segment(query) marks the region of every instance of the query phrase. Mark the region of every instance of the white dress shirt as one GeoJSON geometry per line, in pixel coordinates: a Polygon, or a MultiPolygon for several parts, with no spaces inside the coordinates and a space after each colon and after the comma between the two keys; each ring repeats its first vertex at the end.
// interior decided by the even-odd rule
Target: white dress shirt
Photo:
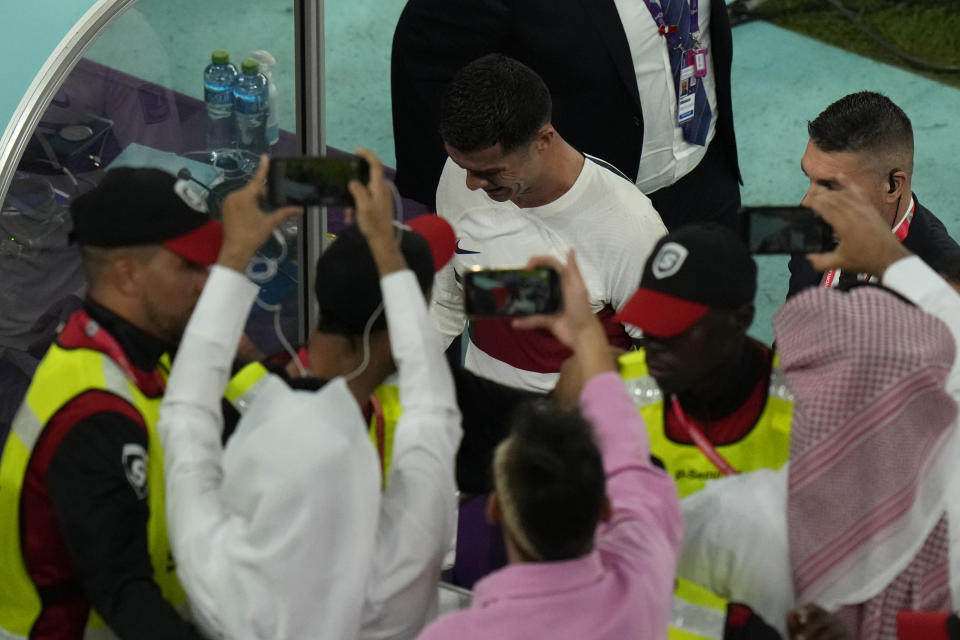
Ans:
{"type": "Polygon", "coordinates": [[[168,530],[180,577],[201,630],[213,637],[281,639],[326,638],[412,638],[428,618],[435,601],[440,562],[452,532],[455,510],[453,460],[461,436],[453,382],[416,279],[409,270],[391,274],[380,281],[404,410],[396,430],[393,461],[387,492],[380,494],[380,466],[360,410],[341,377],[316,392],[294,390],[273,374],[263,378],[224,452],[220,445],[222,426],[220,404],[242,328],[258,288],[232,269],[214,267],[182,340],[165,395],[158,427],[165,451],[168,530]]]}
{"type": "MultiPolygon", "coordinates": [[[[788,611],[800,604],[794,600],[793,579],[789,558],[786,514],[788,465],[777,471],[766,470],[731,477],[708,483],[706,489],[682,500],[685,530],[677,572],[679,576],[707,587],[722,597],[749,605],[770,624],[786,636],[785,617],[788,611]]],[[[882,279],[884,285],[902,295],[922,309],[945,323],[956,343],[960,346],[960,296],[937,274],[918,257],[912,256],[896,262],[887,269],[882,279]]],[[[947,502],[950,537],[951,566],[956,566],[960,556],[960,527],[951,526],[960,521],[960,500],[955,498],[947,502]]],[[[957,357],[946,381],[946,391],[956,400],[960,401],[960,357],[957,357]]],[[[951,587],[954,604],[960,601],[960,571],[951,571],[951,587]]],[[[960,496],[960,473],[951,473],[947,482],[954,488],[947,496],[960,496]]],[[[831,610],[842,604],[858,602],[856,598],[835,602],[818,602],[831,610]]],[[[946,446],[956,448],[958,438],[955,434],[946,446]]],[[[953,455],[945,455],[946,459],[955,460],[953,455]]]]}
{"type": "MultiPolygon", "coordinates": [[[[634,66],[644,123],[642,152],[636,184],[644,193],[649,194],[672,184],[694,169],[704,157],[707,148],[684,141],[682,130],[677,124],[677,96],[665,38],[659,34],[657,26],[643,0],[614,0],[627,38],[634,66]]],[[[710,45],[710,0],[700,0],[698,8],[699,41],[707,51],[707,75],[702,80],[709,106],[713,115],[707,137],[707,147],[715,135],[717,118],[716,84],[710,45]]]]}

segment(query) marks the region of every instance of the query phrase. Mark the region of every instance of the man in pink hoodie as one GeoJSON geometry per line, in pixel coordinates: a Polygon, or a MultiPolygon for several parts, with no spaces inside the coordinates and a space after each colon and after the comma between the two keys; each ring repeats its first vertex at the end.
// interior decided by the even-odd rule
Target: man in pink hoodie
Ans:
{"type": "Polygon", "coordinates": [[[675,565],[682,526],[676,490],[669,476],[651,464],[647,431],[619,377],[601,325],[591,311],[586,288],[572,252],[566,266],[551,258],[534,258],[529,266],[550,266],[560,272],[565,310],[556,316],[535,316],[513,321],[516,329],[546,328],[574,352],[585,384],[580,394],[580,412],[567,412],[544,400],[519,410],[510,436],[498,447],[493,464],[495,490],[488,503],[488,517],[503,526],[509,565],[476,584],[471,608],[440,619],[418,637],[429,640],[494,638],[501,640],[537,638],[589,640],[658,639],[665,638],[674,582],[675,565]]]}

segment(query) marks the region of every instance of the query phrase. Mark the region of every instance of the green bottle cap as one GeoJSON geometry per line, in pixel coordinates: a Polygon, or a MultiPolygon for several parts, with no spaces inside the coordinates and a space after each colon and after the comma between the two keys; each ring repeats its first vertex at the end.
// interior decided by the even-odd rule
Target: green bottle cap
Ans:
{"type": "Polygon", "coordinates": [[[224,64],[229,62],[230,58],[229,52],[223,49],[213,50],[211,57],[213,63],[218,64],[224,64]]]}
{"type": "Polygon", "coordinates": [[[260,67],[260,63],[256,60],[252,58],[247,58],[242,61],[241,68],[244,73],[254,73],[258,72],[260,67]]]}

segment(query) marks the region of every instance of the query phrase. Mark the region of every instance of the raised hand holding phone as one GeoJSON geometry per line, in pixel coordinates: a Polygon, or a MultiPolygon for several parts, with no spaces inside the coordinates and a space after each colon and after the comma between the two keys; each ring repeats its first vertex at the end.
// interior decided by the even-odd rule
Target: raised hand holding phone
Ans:
{"type": "Polygon", "coordinates": [[[354,199],[355,207],[347,213],[347,221],[356,223],[369,245],[381,277],[395,271],[406,269],[407,265],[397,244],[396,228],[393,223],[393,195],[384,177],[382,164],[375,154],[368,149],[358,149],[355,153],[369,164],[369,180],[365,185],[358,180],[351,180],[348,185],[349,190],[354,199]]]}
{"type": "Polygon", "coordinates": [[[552,267],[541,266],[531,269],[527,268],[515,269],[485,269],[477,268],[464,274],[463,280],[465,311],[469,317],[516,317],[559,312],[562,306],[559,278],[556,271],[552,267]]]}
{"type": "Polygon", "coordinates": [[[244,187],[229,194],[224,201],[222,208],[223,242],[217,264],[242,272],[246,269],[255,252],[268,240],[275,229],[287,219],[302,213],[302,208],[297,206],[285,206],[268,213],[261,208],[260,202],[266,194],[266,179],[271,160],[264,154],[254,175],[244,187]]]}
{"type": "Polygon", "coordinates": [[[864,197],[856,183],[843,174],[837,177],[838,190],[819,190],[810,196],[810,204],[832,227],[838,240],[836,247],[828,253],[813,253],[807,256],[814,268],[820,271],[839,268],[881,277],[890,264],[910,254],[885,223],[874,206],[864,197]]]}
{"type": "Polygon", "coordinates": [[[533,257],[527,265],[528,269],[544,266],[551,267],[559,274],[562,296],[562,311],[556,314],[543,314],[513,319],[512,326],[516,329],[547,329],[562,343],[573,350],[577,356],[581,369],[581,379],[585,381],[600,373],[616,370],[616,362],[610,352],[604,330],[592,309],[587,288],[576,261],[575,252],[570,250],[566,266],[551,256],[533,257]]]}

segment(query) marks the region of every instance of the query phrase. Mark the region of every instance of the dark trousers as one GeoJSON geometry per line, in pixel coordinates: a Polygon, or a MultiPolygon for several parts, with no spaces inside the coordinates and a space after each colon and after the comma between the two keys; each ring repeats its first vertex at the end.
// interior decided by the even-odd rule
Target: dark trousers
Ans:
{"type": "Polygon", "coordinates": [[[690,172],[675,183],[648,195],[669,232],[682,226],[695,223],[714,222],[736,229],[738,211],[741,205],[739,182],[735,172],[728,160],[717,135],[715,136],[701,162],[690,172]]]}

